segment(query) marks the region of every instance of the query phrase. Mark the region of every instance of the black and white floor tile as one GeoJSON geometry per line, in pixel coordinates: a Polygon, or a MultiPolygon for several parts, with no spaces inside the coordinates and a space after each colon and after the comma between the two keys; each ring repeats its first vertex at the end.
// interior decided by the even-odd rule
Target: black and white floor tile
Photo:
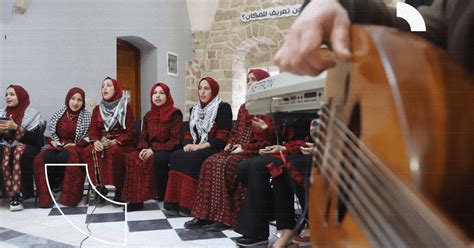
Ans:
{"type": "MultiPolygon", "coordinates": [[[[2,199],[0,209],[0,247],[79,247],[82,241],[82,247],[111,247],[110,243],[104,243],[94,238],[116,243],[125,243],[131,247],[142,247],[146,246],[159,247],[236,247],[234,239],[240,235],[231,230],[227,230],[220,232],[208,232],[201,230],[190,230],[184,229],[184,223],[192,217],[177,216],[164,210],[161,203],[154,201],[147,201],[142,211],[130,212],[125,216],[123,208],[109,204],[105,204],[95,207],[91,201],[88,205],[83,205],[73,208],[61,207],[62,212],[66,215],[67,221],[56,208],[43,209],[35,207],[34,199],[28,199],[25,203],[25,211],[12,212],[8,211],[8,199],[2,199]],[[85,239],[88,232],[94,237],[85,239]],[[84,234],[71,225],[72,224],[84,232],[84,234]]],[[[276,239],[276,229],[270,225],[272,235],[270,242],[276,239]]]]}

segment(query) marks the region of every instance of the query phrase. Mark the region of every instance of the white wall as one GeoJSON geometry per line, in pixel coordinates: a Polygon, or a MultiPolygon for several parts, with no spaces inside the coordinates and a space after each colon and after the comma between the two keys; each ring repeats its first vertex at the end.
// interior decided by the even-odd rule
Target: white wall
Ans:
{"type": "MultiPolygon", "coordinates": [[[[4,91],[6,86],[12,83],[20,83],[30,92],[31,106],[40,110],[48,121],[54,111],[63,105],[66,92],[70,87],[79,86],[86,91],[86,98],[92,98],[98,103],[100,99],[100,82],[106,76],[116,77],[116,37],[141,37],[145,42],[139,47],[145,55],[141,60],[142,68],[142,114],[149,110],[149,90],[155,80],[163,81],[169,84],[177,107],[184,108],[184,87],[185,63],[192,55],[192,34],[185,0],[67,0],[52,0],[30,1],[29,7],[25,15],[11,14],[12,0],[2,0],[0,4],[0,53],[0,92],[4,91]],[[179,53],[178,77],[166,76],[166,54],[168,50],[179,53]]],[[[5,106],[2,99],[0,106],[5,106]]]]}

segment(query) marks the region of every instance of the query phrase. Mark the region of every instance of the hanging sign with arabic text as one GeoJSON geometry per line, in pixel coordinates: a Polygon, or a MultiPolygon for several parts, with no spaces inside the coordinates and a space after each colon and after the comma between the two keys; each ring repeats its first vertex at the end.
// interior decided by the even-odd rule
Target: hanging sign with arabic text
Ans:
{"type": "Polygon", "coordinates": [[[289,5],[273,7],[268,8],[254,11],[246,12],[242,13],[240,16],[241,21],[243,22],[247,22],[259,20],[270,19],[289,17],[298,15],[300,11],[301,6],[302,5],[299,4],[295,5],[289,5]]]}

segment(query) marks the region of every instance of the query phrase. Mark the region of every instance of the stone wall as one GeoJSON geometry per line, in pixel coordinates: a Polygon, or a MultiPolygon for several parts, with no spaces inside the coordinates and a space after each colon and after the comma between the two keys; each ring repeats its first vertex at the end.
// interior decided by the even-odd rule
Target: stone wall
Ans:
{"type": "Polygon", "coordinates": [[[185,88],[185,109],[183,110],[186,118],[189,114],[189,110],[195,103],[198,100],[197,95],[197,81],[206,75],[206,69],[205,62],[208,55],[207,52],[207,47],[209,35],[209,31],[198,31],[193,33],[193,58],[187,61],[186,65],[185,88]]]}
{"type": "Polygon", "coordinates": [[[186,109],[190,109],[197,100],[197,82],[201,77],[210,76],[216,79],[220,84],[220,96],[232,105],[235,119],[239,107],[245,100],[246,86],[245,82],[247,69],[251,67],[270,66],[273,55],[281,45],[289,28],[294,21],[295,17],[257,21],[245,23],[240,21],[240,13],[281,5],[301,4],[302,0],[288,0],[284,1],[266,0],[220,0],[210,31],[201,31],[193,32],[194,56],[188,62],[186,66],[186,109]]]}
{"type": "MultiPolygon", "coordinates": [[[[197,100],[197,81],[204,76],[210,76],[216,79],[220,85],[220,96],[227,102],[231,104],[235,119],[240,105],[245,102],[246,86],[246,70],[251,67],[268,66],[272,65],[271,61],[274,54],[282,44],[285,36],[296,17],[292,17],[268,20],[255,21],[245,23],[240,21],[240,13],[281,5],[301,4],[303,0],[220,0],[210,30],[193,32],[194,56],[188,62],[186,66],[186,82],[185,91],[186,119],[189,113],[188,109],[192,107],[197,100]]],[[[387,4],[391,4],[397,0],[385,0],[387,4]]]]}

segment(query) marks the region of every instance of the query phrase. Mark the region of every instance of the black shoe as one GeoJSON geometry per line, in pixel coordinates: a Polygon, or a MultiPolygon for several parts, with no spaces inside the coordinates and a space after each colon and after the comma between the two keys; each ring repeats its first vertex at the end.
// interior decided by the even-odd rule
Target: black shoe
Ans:
{"type": "Polygon", "coordinates": [[[213,224],[209,226],[206,230],[212,232],[219,232],[224,230],[229,229],[229,226],[226,225],[220,222],[214,222],[213,224]]]}
{"type": "Polygon", "coordinates": [[[267,245],[268,243],[268,238],[254,238],[244,236],[237,238],[235,241],[238,246],[242,246],[247,247],[261,245],[267,245]]]}
{"type": "Polygon", "coordinates": [[[142,203],[128,203],[127,206],[127,212],[131,212],[136,211],[143,210],[144,206],[144,205],[143,201],[142,203]]]}
{"type": "MultiPolygon", "coordinates": [[[[108,191],[105,187],[106,186],[98,186],[97,189],[100,193],[101,194],[105,197],[107,197],[108,191]]],[[[99,204],[100,205],[104,204],[106,200],[101,196],[98,194],[96,194],[95,197],[95,202],[99,204]]]]}
{"type": "Polygon", "coordinates": [[[211,221],[205,220],[201,220],[197,218],[193,218],[192,220],[185,222],[184,227],[187,229],[193,229],[206,228],[210,226],[213,222],[211,221]]]}

